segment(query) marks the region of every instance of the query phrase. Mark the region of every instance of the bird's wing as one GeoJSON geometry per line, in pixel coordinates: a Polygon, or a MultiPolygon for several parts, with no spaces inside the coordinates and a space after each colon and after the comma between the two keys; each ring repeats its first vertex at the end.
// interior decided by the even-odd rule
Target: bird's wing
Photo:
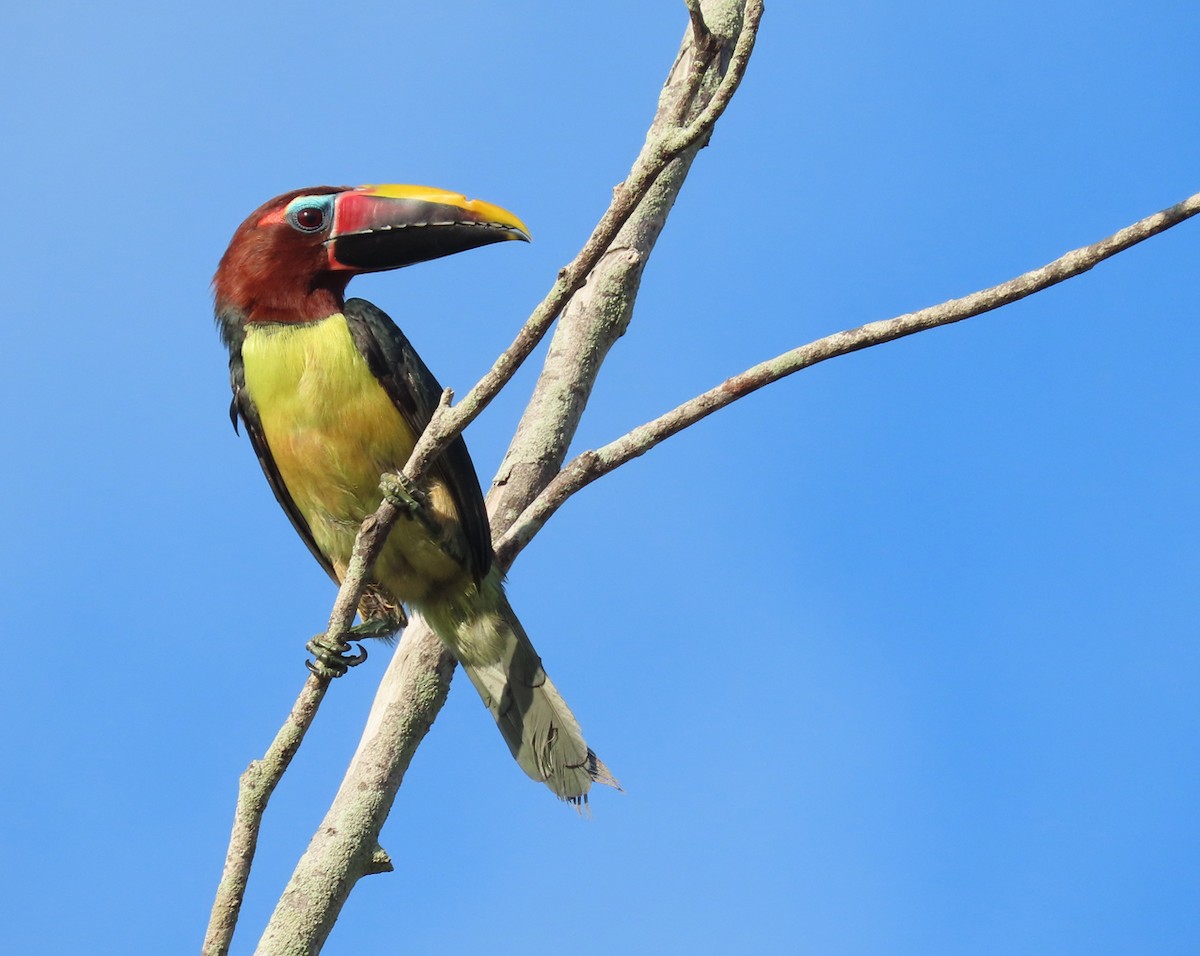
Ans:
{"type": "MultiPolygon", "coordinates": [[[[384,312],[365,300],[349,299],[343,310],[354,342],[370,368],[415,436],[423,433],[440,401],[442,387],[397,326],[384,312]]],[[[450,492],[458,513],[466,543],[469,568],[478,581],[490,570],[493,559],[490,528],[479,480],[463,439],[459,435],[430,467],[431,476],[441,481],[450,492]]]]}
{"type": "Polygon", "coordinates": [[[230,370],[233,398],[230,410],[230,416],[236,430],[239,417],[242,422],[264,473],[277,500],[296,530],[316,559],[335,582],[339,583],[330,560],[319,548],[307,523],[288,490],[272,457],[257,410],[250,398],[246,388],[243,363],[239,349],[231,353],[230,370]]]}

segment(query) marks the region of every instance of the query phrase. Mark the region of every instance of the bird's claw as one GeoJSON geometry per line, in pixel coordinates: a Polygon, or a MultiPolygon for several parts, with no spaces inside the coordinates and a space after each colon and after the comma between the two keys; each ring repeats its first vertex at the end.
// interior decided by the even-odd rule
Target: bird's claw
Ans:
{"type": "Polygon", "coordinates": [[[305,662],[309,670],[318,677],[330,679],[342,676],[352,667],[364,662],[368,655],[366,649],[361,645],[356,645],[357,651],[352,653],[354,646],[346,642],[330,641],[321,633],[308,642],[306,648],[317,660],[305,662]]]}
{"type": "Polygon", "coordinates": [[[431,508],[428,494],[402,472],[388,472],[381,477],[380,488],[385,499],[402,512],[405,516],[418,522],[424,527],[443,552],[461,564],[466,560],[462,553],[461,535],[456,518],[454,524],[448,523],[447,518],[431,508]]]}
{"type": "Polygon", "coordinates": [[[380,488],[385,499],[400,510],[413,514],[417,514],[425,510],[427,503],[425,494],[414,482],[401,472],[390,472],[383,475],[380,482],[380,488]]]}

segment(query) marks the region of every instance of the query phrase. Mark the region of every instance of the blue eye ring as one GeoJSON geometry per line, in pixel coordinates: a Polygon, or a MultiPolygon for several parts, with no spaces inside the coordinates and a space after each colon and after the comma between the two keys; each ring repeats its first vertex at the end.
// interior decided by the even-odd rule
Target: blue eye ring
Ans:
{"type": "Polygon", "coordinates": [[[292,228],[302,233],[311,234],[322,231],[329,225],[331,218],[331,204],[328,197],[299,197],[287,206],[285,213],[285,219],[292,228]]]}

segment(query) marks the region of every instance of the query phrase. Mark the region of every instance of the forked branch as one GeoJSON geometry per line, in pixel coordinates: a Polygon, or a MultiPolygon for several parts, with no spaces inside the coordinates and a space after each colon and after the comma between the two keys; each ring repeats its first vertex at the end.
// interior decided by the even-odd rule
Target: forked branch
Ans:
{"type": "MultiPolygon", "coordinates": [[[[482,379],[454,406],[443,405],[418,442],[404,470],[410,479],[418,480],[438,454],[475,419],[517,371],[612,244],[619,230],[629,219],[668,164],[691,147],[707,139],[741,83],[755,42],[763,10],[763,0],[747,0],[733,51],[718,88],[703,111],[691,121],[664,134],[641,151],[626,179],[614,191],[610,205],[577,255],[559,274],[550,291],[534,310],[511,345],[499,357],[482,379]]],[[[705,67],[712,67],[711,59],[721,53],[718,44],[706,44],[694,67],[691,79],[693,94],[705,67]]]]}
{"type": "MultiPolygon", "coordinates": [[[[260,944],[260,952],[317,951],[357,878],[386,868],[380,861],[387,857],[374,842],[410,759],[445,698],[455,661],[419,619],[409,628],[381,686],[364,737],[329,816],[342,822],[337,828],[322,827],[298,868],[260,944]],[[312,860],[335,858],[340,877],[333,881],[317,862],[318,885],[312,882],[312,860]],[[337,847],[329,848],[330,833],[337,834],[337,847]]],[[[627,179],[614,192],[611,204],[579,254],[565,267],[512,344],[458,406],[451,406],[449,391],[406,465],[404,474],[417,483],[432,462],[506,384],[612,245],[621,228],[636,214],[666,168],[681,155],[704,143],[739,85],[753,47],[763,5],[761,0],[707,0],[730,34],[721,38],[702,24],[693,1],[691,37],[691,67],[681,90],[671,87],[678,80],[674,71],[663,96],[686,105],[713,75],[720,77],[713,95],[704,99],[704,109],[662,135],[649,136],[627,179]]],[[[237,822],[204,951],[210,954],[227,953],[253,855],[259,819],[286,763],[263,759],[239,802],[237,822]]],[[[363,522],[330,618],[327,639],[338,642],[350,626],[373,564],[400,510],[385,499],[378,510],[363,522]]],[[[310,677],[300,702],[316,680],[322,695],[328,682],[310,677]]],[[[540,484],[524,500],[531,500],[540,484]]]]}

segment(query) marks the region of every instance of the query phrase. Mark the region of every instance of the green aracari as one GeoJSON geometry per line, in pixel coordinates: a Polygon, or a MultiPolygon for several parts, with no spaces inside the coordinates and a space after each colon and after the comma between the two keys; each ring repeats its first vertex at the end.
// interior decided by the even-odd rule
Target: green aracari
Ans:
{"type": "MultiPolygon", "coordinates": [[[[309,549],[336,583],[343,577],[360,524],[382,501],[381,476],[400,472],[438,404],[443,388],[389,316],[368,302],[343,297],[349,280],[357,274],[394,269],[498,242],[530,238],[519,218],[494,205],[430,187],[386,186],[316,187],[288,192],[260,206],[238,227],[214,277],[215,315],[230,356],[233,422],[242,423],[278,502],[309,549]]],[[[592,782],[617,784],[585,741],[576,719],[544,671],[541,660],[505,596],[502,573],[494,561],[489,524],[479,480],[463,439],[458,438],[437,458],[419,487],[389,486],[407,507],[390,533],[360,607],[359,636],[394,633],[404,621],[403,605],[420,613],[464,667],[522,769],[565,801],[584,802],[592,782]]],[[[357,661],[356,655],[340,653],[316,640],[309,647],[334,674],[357,661]]]]}

